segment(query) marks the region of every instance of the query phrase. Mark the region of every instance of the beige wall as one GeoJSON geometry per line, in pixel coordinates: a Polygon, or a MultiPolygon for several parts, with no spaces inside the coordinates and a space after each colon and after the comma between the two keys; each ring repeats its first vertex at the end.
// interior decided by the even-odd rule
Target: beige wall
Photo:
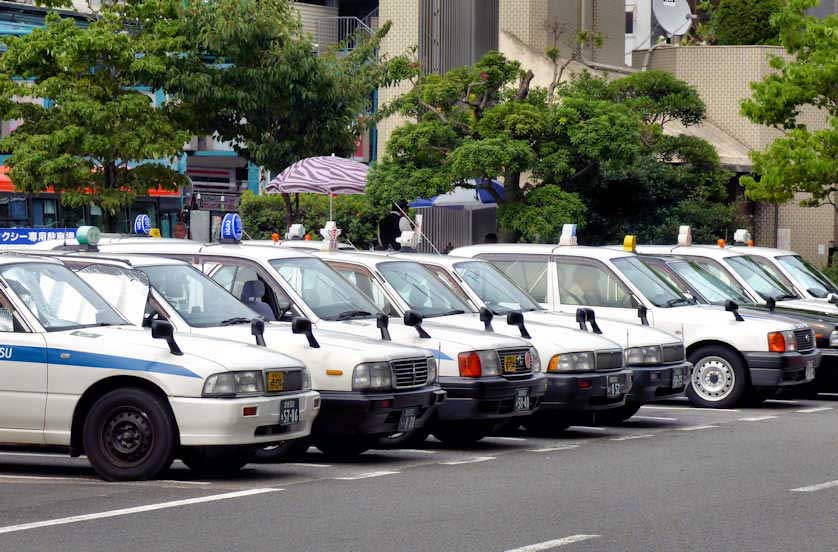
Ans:
{"type": "MultiPolygon", "coordinates": [[[[339,16],[337,8],[304,3],[305,2],[294,2],[294,6],[299,13],[303,28],[303,32],[310,35],[314,38],[317,34],[317,29],[318,25],[317,20],[321,18],[330,18],[339,16]]],[[[325,22],[321,22],[321,36],[333,38],[332,42],[338,42],[337,29],[334,24],[333,34],[329,32],[329,25],[325,22]]]]}

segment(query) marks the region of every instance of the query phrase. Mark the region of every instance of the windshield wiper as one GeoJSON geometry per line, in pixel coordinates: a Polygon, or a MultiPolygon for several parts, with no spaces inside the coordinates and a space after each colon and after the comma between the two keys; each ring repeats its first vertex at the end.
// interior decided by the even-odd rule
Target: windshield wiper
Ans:
{"type": "Polygon", "coordinates": [[[453,310],[445,312],[438,314],[434,314],[434,316],[447,316],[454,315],[465,314],[465,311],[460,309],[453,309],[453,310]]]}
{"type": "Polygon", "coordinates": [[[667,307],[672,307],[681,304],[691,305],[692,303],[689,299],[685,298],[674,298],[667,301],[666,304],[667,307]]]}
{"type": "Polygon", "coordinates": [[[341,312],[337,316],[337,320],[346,320],[354,318],[361,317],[371,316],[373,313],[363,310],[349,310],[341,312]]]}
{"type": "Polygon", "coordinates": [[[221,321],[220,324],[222,326],[227,326],[241,324],[248,323],[252,320],[250,318],[240,317],[234,317],[221,321]]]}
{"type": "Polygon", "coordinates": [[[791,299],[795,299],[798,297],[794,294],[780,294],[782,295],[774,296],[775,300],[779,301],[791,299]]]}

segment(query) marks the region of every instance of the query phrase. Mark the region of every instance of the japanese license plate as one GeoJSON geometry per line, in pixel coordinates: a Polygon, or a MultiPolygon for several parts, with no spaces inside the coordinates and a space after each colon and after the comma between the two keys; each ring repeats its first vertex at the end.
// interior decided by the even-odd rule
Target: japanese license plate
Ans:
{"type": "Polygon", "coordinates": [[[518,365],[517,360],[517,356],[512,354],[503,356],[503,369],[504,373],[513,373],[517,372],[517,367],[518,365]]]}
{"type": "Polygon", "coordinates": [[[607,398],[615,398],[620,396],[624,394],[626,389],[625,384],[625,380],[620,376],[609,376],[607,383],[607,398]]]}
{"type": "Polygon", "coordinates": [[[807,361],[805,375],[805,377],[807,380],[816,378],[815,377],[815,364],[813,360],[809,360],[811,361],[807,361]]]}
{"type": "Polygon", "coordinates": [[[678,370],[672,372],[672,381],[671,388],[677,388],[684,386],[684,375],[682,371],[678,370]]]}
{"type": "Polygon", "coordinates": [[[408,408],[403,411],[399,420],[398,427],[398,432],[402,433],[412,431],[415,427],[416,420],[418,409],[414,408],[408,408]]]}
{"type": "Polygon", "coordinates": [[[525,411],[530,410],[530,394],[529,389],[521,389],[517,390],[516,389],[514,408],[515,411],[525,411]]]}
{"type": "Polygon", "coordinates": [[[299,411],[299,399],[285,399],[280,402],[279,421],[279,425],[292,425],[298,423],[300,418],[299,411]]]}
{"type": "Polygon", "coordinates": [[[283,372],[276,371],[272,372],[267,372],[267,392],[280,392],[284,391],[284,385],[285,373],[283,372]]]}

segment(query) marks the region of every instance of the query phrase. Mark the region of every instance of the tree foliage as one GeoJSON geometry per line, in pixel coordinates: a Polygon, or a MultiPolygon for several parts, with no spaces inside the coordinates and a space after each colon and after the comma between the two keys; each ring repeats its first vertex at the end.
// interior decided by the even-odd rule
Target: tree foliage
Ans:
{"type": "Polygon", "coordinates": [[[721,0],[712,11],[709,28],[713,42],[719,45],[745,45],[778,44],[778,30],[770,23],[771,17],[783,8],[783,0],[721,0]]]}
{"type": "MultiPolygon", "coordinates": [[[[125,33],[124,12],[106,12],[82,28],[72,19],[49,13],[45,26],[23,37],[3,37],[7,48],[0,61],[0,116],[4,120],[17,120],[20,124],[0,145],[11,154],[6,163],[17,189],[24,192],[41,192],[50,187],[61,193],[64,204],[78,206],[94,201],[109,213],[129,204],[152,188],[176,189],[184,178],[174,170],[170,161],[180,153],[190,134],[181,118],[179,105],[168,102],[155,106],[150,95],[143,91],[162,82],[172,65],[165,57],[148,55],[147,35],[142,32],[125,33]]],[[[154,10],[143,8],[163,19],[170,13],[163,1],[154,10]]],[[[143,11],[131,8],[135,21],[143,11]]]]}
{"type": "Polygon", "coordinates": [[[752,153],[755,177],[745,176],[740,180],[746,189],[746,195],[751,199],[781,203],[790,200],[799,192],[808,194],[802,204],[812,206],[831,204],[838,209],[834,195],[838,182],[838,89],[835,85],[838,72],[838,16],[832,15],[822,20],[804,14],[807,9],[817,4],[817,0],[789,0],[785,9],[772,18],[772,22],[780,31],[781,42],[789,57],[773,56],[769,62],[776,71],[760,82],[752,83],[753,96],[742,102],[742,113],[752,121],[781,130],[784,134],[772,142],[765,151],[752,153]],[[799,121],[799,115],[806,109],[817,108],[828,119],[824,128],[813,130],[799,121]]]}

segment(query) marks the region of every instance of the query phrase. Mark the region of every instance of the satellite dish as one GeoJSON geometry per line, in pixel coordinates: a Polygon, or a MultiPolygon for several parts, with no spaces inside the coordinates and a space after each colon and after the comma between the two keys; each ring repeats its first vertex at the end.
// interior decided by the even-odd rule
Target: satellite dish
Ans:
{"type": "Polygon", "coordinates": [[[665,32],[671,36],[678,36],[686,34],[692,23],[692,14],[687,0],[652,0],[652,11],[659,25],[663,28],[665,32]]]}

